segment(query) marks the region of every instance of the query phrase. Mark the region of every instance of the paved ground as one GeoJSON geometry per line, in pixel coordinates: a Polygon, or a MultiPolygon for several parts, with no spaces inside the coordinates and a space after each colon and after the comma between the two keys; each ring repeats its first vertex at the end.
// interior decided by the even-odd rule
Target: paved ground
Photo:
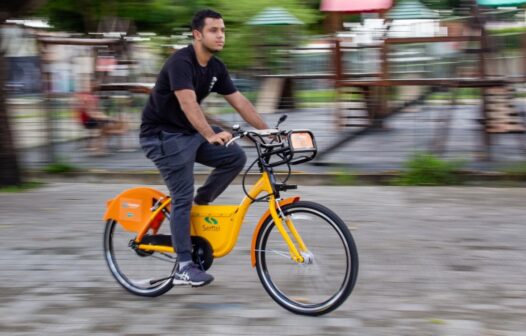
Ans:
{"type": "MultiPolygon", "coordinates": [[[[360,251],[360,274],[354,291],[345,304],[329,315],[315,318],[296,316],[282,309],[266,295],[249,263],[250,236],[261,209],[250,210],[237,247],[228,257],[217,260],[211,270],[217,280],[211,285],[201,289],[177,288],[157,299],[138,298],[122,290],[112,278],[102,257],[102,216],[105,201],[128,186],[118,185],[55,183],[29,192],[0,194],[0,270],[0,335],[158,335],[167,333],[181,335],[383,335],[520,336],[526,329],[526,262],[525,189],[453,188],[307,187],[298,191],[304,198],[325,203],[345,219],[352,231],[360,251]]],[[[233,186],[221,200],[227,204],[239,199],[240,186],[233,186]]]]}

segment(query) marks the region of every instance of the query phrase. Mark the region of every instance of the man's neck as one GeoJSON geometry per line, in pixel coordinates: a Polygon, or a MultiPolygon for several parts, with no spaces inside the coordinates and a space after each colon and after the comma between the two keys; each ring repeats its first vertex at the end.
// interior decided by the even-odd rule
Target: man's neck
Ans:
{"type": "Polygon", "coordinates": [[[204,48],[203,48],[201,44],[197,43],[194,42],[193,44],[197,60],[200,65],[204,67],[208,65],[209,60],[213,57],[213,56],[214,55],[204,48]]]}

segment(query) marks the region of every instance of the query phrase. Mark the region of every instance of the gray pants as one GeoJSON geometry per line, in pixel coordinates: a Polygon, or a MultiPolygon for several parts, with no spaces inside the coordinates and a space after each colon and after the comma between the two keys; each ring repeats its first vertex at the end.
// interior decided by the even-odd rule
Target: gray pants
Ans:
{"type": "MultiPolygon", "coordinates": [[[[170,227],[172,234],[172,240],[177,252],[179,262],[191,260],[192,247],[190,236],[190,212],[193,201],[197,204],[207,204],[217,198],[228,186],[243,168],[246,162],[246,156],[244,152],[237,144],[233,144],[228,147],[209,144],[204,137],[198,133],[190,134],[163,132],[157,136],[141,137],[140,144],[147,157],[154,162],[163,178],[172,198],[170,227]],[[198,189],[194,199],[194,180],[193,175],[194,161],[215,168],[204,184],[198,189]]],[[[214,127],[214,131],[218,133],[222,129],[214,127]]]]}

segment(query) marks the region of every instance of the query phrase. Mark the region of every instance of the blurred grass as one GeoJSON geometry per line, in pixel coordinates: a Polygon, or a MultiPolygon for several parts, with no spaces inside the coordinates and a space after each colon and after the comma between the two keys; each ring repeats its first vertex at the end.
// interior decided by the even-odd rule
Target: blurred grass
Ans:
{"type": "Polygon", "coordinates": [[[408,161],[404,165],[406,169],[402,172],[400,177],[393,179],[392,184],[400,186],[429,186],[452,185],[460,184],[461,181],[455,173],[465,164],[461,161],[446,161],[441,159],[430,153],[417,153],[410,157],[408,161]]]}
{"type": "Polygon", "coordinates": [[[334,184],[340,186],[351,186],[356,185],[358,184],[358,180],[357,176],[354,172],[346,170],[340,170],[336,172],[334,179],[334,184]]]}
{"type": "Polygon", "coordinates": [[[336,97],[336,91],[333,89],[324,89],[320,90],[299,90],[295,92],[295,97],[300,104],[316,103],[325,102],[331,102],[335,101],[336,97]]]}
{"type": "MultiPolygon", "coordinates": [[[[456,93],[457,95],[457,99],[480,99],[481,97],[481,90],[476,88],[459,88],[456,93]]],[[[447,100],[451,99],[451,93],[449,92],[436,92],[438,93],[434,93],[428,97],[428,100],[447,100]]]]}
{"type": "Polygon", "coordinates": [[[438,319],[434,318],[436,319],[432,319],[429,321],[431,324],[440,325],[445,325],[446,323],[445,321],[441,319],[438,319]]]}
{"type": "Polygon", "coordinates": [[[508,27],[508,28],[488,29],[488,31],[491,35],[495,35],[497,36],[501,35],[516,34],[520,34],[526,32],[526,27],[508,27]]]}
{"type": "Polygon", "coordinates": [[[526,161],[522,162],[515,163],[503,168],[502,171],[505,173],[511,174],[526,175],[526,161]]]}
{"type": "Polygon", "coordinates": [[[44,167],[43,170],[45,173],[52,174],[59,174],[64,173],[73,172],[78,170],[78,168],[73,165],[66,162],[61,161],[57,161],[59,162],[52,163],[44,167]]]}
{"type": "Polygon", "coordinates": [[[25,191],[35,189],[40,187],[44,185],[44,182],[31,181],[29,182],[25,182],[20,185],[15,186],[1,187],[0,188],[0,192],[5,193],[12,193],[25,191]]]}
{"type": "MultiPolygon", "coordinates": [[[[65,109],[63,110],[57,110],[53,111],[53,119],[66,119],[71,118],[76,116],[75,112],[69,109],[65,109]]],[[[44,117],[44,113],[40,111],[31,111],[29,112],[18,113],[14,114],[14,119],[28,119],[33,118],[44,117]]]]}

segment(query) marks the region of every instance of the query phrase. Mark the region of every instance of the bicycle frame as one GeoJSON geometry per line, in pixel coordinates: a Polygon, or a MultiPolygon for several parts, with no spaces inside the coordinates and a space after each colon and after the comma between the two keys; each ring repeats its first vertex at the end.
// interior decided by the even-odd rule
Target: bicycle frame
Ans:
{"type": "MultiPolygon", "coordinates": [[[[271,216],[288,247],[291,259],[298,263],[305,262],[301,252],[307,252],[308,250],[290,218],[284,216],[281,206],[299,201],[299,197],[293,197],[285,199],[276,198],[273,187],[274,175],[264,169],[260,178],[252,187],[246,196],[239,205],[196,205],[191,208],[191,234],[203,237],[211,244],[214,258],[223,257],[232,251],[235,245],[246,214],[253,201],[262,193],[268,193],[268,210],[261,218],[253,233],[251,248],[251,256],[252,266],[255,267],[255,248],[256,238],[262,225],[267,217],[271,216]]],[[[169,253],[175,253],[174,248],[170,246],[159,245],[141,244],[141,240],[151,229],[155,235],[163,218],[168,215],[171,199],[157,190],[149,188],[133,188],[124,192],[108,202],[108,208],[104,216],[104,220],[116,220],[125,230],[137,232],[136,242],[141,250],[169,253]],[[152,199],[157,201],[157,205],[151,208],[147,206],[152,199]]]]}

